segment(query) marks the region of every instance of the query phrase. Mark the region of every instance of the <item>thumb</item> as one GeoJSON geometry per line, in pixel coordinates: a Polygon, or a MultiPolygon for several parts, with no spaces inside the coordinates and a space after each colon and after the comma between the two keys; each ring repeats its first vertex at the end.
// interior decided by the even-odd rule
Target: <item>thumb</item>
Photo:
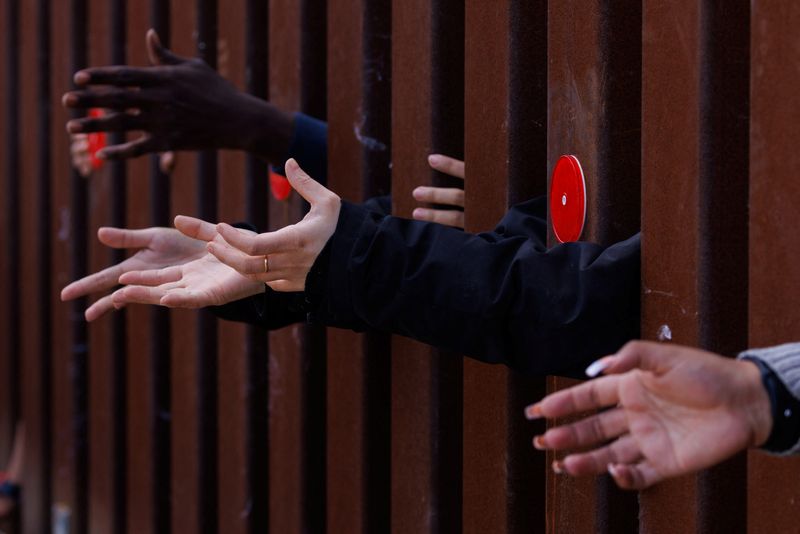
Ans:
{"type": "Polygon", "coordinates": [[[174,54],[163,46],[158,35],[154,29],[149,29],[146,35],[146,46],[149,60],[152,65],[176,65],[182,63],[187,60],[174,54]]]}
{"type": "Polygon", "coordinates": [[[296,161],[292,158],[287,161],[285,165],[285,172],[291,186],[308,202],[313,206],[317,204],[323,203],[331,199],[334,194],[312,178],[300,168],[296,161]]]}

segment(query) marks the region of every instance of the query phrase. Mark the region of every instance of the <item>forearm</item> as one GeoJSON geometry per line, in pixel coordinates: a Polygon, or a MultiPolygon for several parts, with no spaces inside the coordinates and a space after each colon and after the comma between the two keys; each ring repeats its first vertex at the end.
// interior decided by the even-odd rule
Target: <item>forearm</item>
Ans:
{"type": "Polygon", "coordinates": [[[580,375],[584,367],[598,355],[610,353],[638,334],[639,306],[639,236],[607,249],[586,242],[562,245],[548,251],[544,247],[544,224],[533,223],[531,236],[509,235],[507,229],[514,225],[504,220],[495,232],[474,235],[439,225],[382,216],[344,202],[338,228],[307,280],[307,290],[314,307],[311,318],[325,324],[361,330],[368,328],[399,334],[492,363],[504,363],[516,369],[539,374],[580,375]]]}

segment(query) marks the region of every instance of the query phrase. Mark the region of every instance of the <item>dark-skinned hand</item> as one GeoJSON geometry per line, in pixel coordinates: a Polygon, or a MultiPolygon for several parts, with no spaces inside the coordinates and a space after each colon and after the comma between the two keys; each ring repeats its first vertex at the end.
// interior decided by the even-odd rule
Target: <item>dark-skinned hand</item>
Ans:
{"type": "Polygon", "coordinates": [[[61,101],[69,108],[104,108],[111,111],[102,117],[74,119],[66,124],[69,133],[143,131],[144,135],[132,141],[103,148],[96,156],[109,159],[137,157],[144,154],[172,150],[235,149],[248,151],[274,162],[287,151],[293,128],[293,117],[268,102],[244,93],[219,75],[201,59],[181,57],[164,48],[154,30],[149,30],[145,39],[148,53],[152,67],[114,66],[91,68],[77,72],[74,77],[75,84],[83,89],[66,93],[61,101]]]}

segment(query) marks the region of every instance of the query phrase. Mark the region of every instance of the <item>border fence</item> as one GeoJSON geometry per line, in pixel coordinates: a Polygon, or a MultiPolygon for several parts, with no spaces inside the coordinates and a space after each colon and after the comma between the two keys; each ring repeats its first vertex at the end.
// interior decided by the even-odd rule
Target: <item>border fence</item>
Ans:
{"type": "Polygon", "coordinates": [[[559,377],[526,377],[398,337],[297,325],[269,333],[216,319],[207,312],[131,306],[87,325],[82,316],[88,302],[61,303],[58,292],[67,283],[124,257],[96,242],[97,226],[168,226],[176,213],[277,228],[300,219],[304,206],[296,196],[281,202],[268,195],[268,164],[240,152],[179,153],[175,173],[164,175],[155,157],[109,163],[86,180],[71,168],[61,95],[72,87],[72,73],[86,66],[147,63],[143,37],[150,26],[179,54],[200,56],[243,90],[329,122],[329,187],[353,202],[391,192],[395,215],[411,216],[413,187],[449,182],[427,167],[425,156],[434,151],[466,159],[466,231],[490,230],[512,204],[546,193],[553,166],[561,154],[576,154],[586,174],[588,207],[584,239],[610,244],[642,230],[642,337],[695,345],[731,356],[746,348],[797,340],[800,329],[800,149],[800,40],[800,3],[790,0],[95,0],[0,0],[0,101],[0,216],[0,461],[8,457],[16,421],[25,420],[27,447],[19,532],[92,533],[564,533],[784,533],[800,531],[800,463],[749,452],[713,469],[638,493],[618,491],[607,476],[584,479],[557,478],[548,467],[554,458],[531,448],[542,423],[525,422],[522,407],[571,382],[559,377]]]}

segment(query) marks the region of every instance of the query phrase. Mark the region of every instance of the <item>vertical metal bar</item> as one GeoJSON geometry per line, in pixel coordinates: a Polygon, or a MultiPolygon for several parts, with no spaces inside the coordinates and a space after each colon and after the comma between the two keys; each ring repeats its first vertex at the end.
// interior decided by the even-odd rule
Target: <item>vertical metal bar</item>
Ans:
{"type": "MultiPolygon", "coordinates": [[[[546,155],[542,126],[547,122],[544,96],[546,64],[543,58],[546,12],[545,2],[482,2],[471,0],[466,2],[465,29],[465,128],[466,196],[465,217],[468,232],[492,229],[512,202],[526,199],[543,190],[546,155]]],[[[525,403],[533,401],[544,392],[544,380],[521,377],[509,370],[464,360],[464,481],[463,524],[465,532],[515,532],[542,531],[544,527],[544,499],[543,456],[527,448],[536,428],[524,423],[520,414],[525,403]]]]}
{"type": "MultiPolygon", "coordinates": [[[[418,185],[445,185],[445,180],[429,169],[427,158],[430,153],[439,152],[463,158],[464,91],[464,54],[464,3],[445,1],[431,3],[395,1],[392,6],[392,156],[393,213],[409,218],[416,204],[410,192],[418,185]]],[[[461,532],[461,396],[462,360],[458,355],[444,354],[407,338],[395,337],[392,341],[392,532],[461,532]]]]}
{"type": "MultiPolygon", "coordinates": [[[[156,338],[156,333],[152,319],[154,311],[148,306],[129,306],[127,310],[127,411],[128,415],[127,438],[128,442],[127,457],[127,500],[128,504],[127,527],[130,532],[163,532],[163,510],[158,501],[158,433],[157,382],[154,373],[160,340],[156,338]]],[[[126,203],[127,207],[126,224],[128,228],[144,228],[151,225],[151,206],[148,188],[149,163],[147,158],[138,158],[127,162],[126,203]]],[[[147,11],[138,4],[131,2],[126,5],[125,17],[127,44],[125,64],[141,66],[148,64],[144,41],[144,35],[150,24],[147,11]]]]}
{"type": "MultiPolygon", "coordinates": [[[[88,528],[90,533],[123,532],[124,518],[124,466],[125,451],[124,434],[125,417],[118,388],[119,363],[125,355],[117,356],[114,342],[122,311],[110,316],[106,316],[89,325],[88,340],[90,348],[88,366],[89,383],[88,416],[89,420],[88,437],[89,459],[88,472],[88,528]]],[[[118,254],[100,243],[96,237],[96,228],[113,224],[112,215],[112,168],[118,168],[120,164],[112,164],[95,171],[88,183],[89,207],[88,212],[89,226],[84,232],[85,239],[89,239],[88,266],[92,273],[108,266],[118,254]]],[[[93,66],[106,65],[111,62],[111,7],[106,1],[92,0],[89,6],[89,64],[93,66]]],[[[76,312],[81,321],[85,306],[80,306],[76,312]]]]}
{"type": "MultiPolygon", "coordinates": [[[[199,313],[198,345],[199,349],[199,399],[198,406],[200,426],[200,476],[199,485],[200,495],[201,531],[205,534],[214,534],[219,527],[218,520],[218,449],[217,445],[218,425],[217,351],[218,341],[217,320],[207,311],[202,309],[199,313]]],[[[198,177],[197,181],[198,211],[200,218],[210,221],[217,221],[217,153],[213,151],[203,151],[198,156],[198,177]]],[[[213,68],[217,68],[217,45],[218,33],[216,0],[197,0],[197,54],[213,68]]]]}
{"type": "Polygon", "coordinates": [[[26,425],[26,461],[23,484],[26,489],[26,506],[22,509],[22,524],[24,532],[43,532],[49,528],[51,493],[51,391],[51,320],[48,306],[51,284],[49,269],[51,260],[49,247],[51,222],[50,207],[50,159],[39,154],[50,154],[50,34],[48,26],[51,5],[45,0],[25,4],[20,14],[21,73],[20,86],[22,98],[21,115],[28,119],[20,125],[20,136],[27,141],[22,146],[20,169],[22,179],[21,204],[30,208],[22,213],[21,224],[25,237],[21,244],[21,272],[27,274],[22,286],[21,326],[22,330],[22,417],[26,425]]]}
{"type": "MultiPolygon", "coordinates": [[[[388,532],[390,504],[390,446],[389,437],[390,347],[388,337],[373,333],[361,334],[332,329],[328,331],[328,427],[327,475],[328,479],[327,525],[330,532],[388,532]]],[[[390,5],[389,1],[330,0],[328,4],[328,153],[329,187],[345,199],[356,203],[375,195],[388,194],[390,170],[389,162],[390,112],[389,58],[391,53],[388,33],[373,32],[374,24],[390,20],[390,5]],[[359,136],[367,136],[386,146],[383,152],[370,152],[359,140],[359,136]]]]}
{"type": "MultiPolygon", "coordinates": [[[[170,348],[171,326],[169,309],[151,305],[148,310],[151,335],[150,353],[151,373],[153,384],[153,477],[156,490],[152,494],[157,532],[168,532],[170,527],[171,467],[170,382],[171,371],[170,348]]],[[[170,176],[162,171],[159,162],[159,154],[149,156],[149,196],[150,226],[172,227],[170,213],[170,176]]],[[[170,2],[163,0],[150,0],[150,26],[157,31],[164,45],[170,47],[170,2]]]]}
{"type": "MultiPolygon", "coordinates": [[[[53,341],[51,356],[53,361],[52,398],[52,435],[58,446],[52,449],[52,505],[59,515],[58,520],[79,531],[85,531],[86,418],[85,393],[86,371],[86,323],[81,314],[85,301],[63,304],[55,290],[49,296],[52,313],[53,341]]],[[[52,265],[50,269],[55,286],[62,287],[70,280],[86,275],[86,182],[70,167],[69,140],[62,127],[69,116],[63,107],[56,104],[52,110],[52,120],[50,124],[51,152],[44,156],[50,159],[52,167],[51,200],[52,227],[48,229],[53,238],[51,242],[52,265]]],[[[47,75],[51,80],[54,105],[59,95],[71,88],[71,77],[77,62],[78,68],[85,66],[85,47],[82,42],[85,32],[85,2],[70,2],[53,4],[53,25],[47,29],[51,32],[52,45],[50,69],[47,75]],[[76,29],[82,32],[80,37],[75,36],[76,29]]]]}
{"type": "MultiPolygon", "coordinates": [[[[250,501],[247,473],[249,468],[247,451],[249,407],[248,394],[248,380],[247,339],[245,325],[222,321],[218,325],[219,333],[217,376],[219,409],[218,460],[218,509],[220,531],[233,534],[250,532],[251,518],[249,511],[258,505],[250,501]]],[[[245,32],[241,31],[247,16],[244,0],[236,0],[227,3],[219,12],[218,69],[221,75],[244,91],[246,82],[245,47],[245,32]]],[[[246,199],[245,155],[240,152],[225,151],[219,154],[219,178],[222,185],[219,189],[218,200],[219,220],[233,222],[244,220],[246,199]]]]}
{"type": "MultiPolygon", "coordinates": [[[[251,501],[250,524],[252,533],[266,532],[269,525],[269,396],[268,383],[269,377],[267,360],[264,356],[268,350],[268,335],[260,329],[249,327],[247,337],[249,438],[248,443],[248,487],[251,501]]],[[[260,98],[268,98],[269,55],[268,44],[269,11],[268,2],[261,0],[247,0],[246,17],[246,84],[248,92],[260,98]]],[[[264,177],[268,175],[268,164],[252,155],[246,157],[246,197],[245,204],[247,220],[258,228],[267,228],[267,182],[264,177]]]]}
{"type": "MultiPolygon", "coordinates": [[[[586,176],[587,200],[587,222],[582,239],[608,245],[633,235],[639,228],[640,152],[640,94],[641,39],[637,36],[642,23],[640,3],[568,2],[548,5],[548,171],[552,171],[561,154],[573,154],[578,157],[586,176]]],[[[548,518],[552,518],[548,529],[553,532],[593,531],[604,532],[630,532],[637,530],[635,494],[619,492],[606,475],[595,479],[573,479],[548,473],[548,518]]],[[[571,385],[573,381],[555,377],[549,381],[550,391],[571,385]]],[[[550,243],[556,243],[551,234],[550,243]]]]}
{"type": "Polygon", "coordinates": [[[0,152],[3,162],[3,230],[4,252],[0,265],[2,269],[0,319],[7,328],[7,333],[0,348],[0,376],[4,377],[0,418],[0,453],[5,460],[10,453],[16,424],[20,411],[20,328],[19,313],[20,299],[19,266],[20,250],[19,227],[20,164],[19,105],[19,6],[17,0],[4,0],[0,4],[0,13],[4,14],[0,25],[0,30],[5,37],[3,44],[4,50],[2,62],[3,79],[0,86],[0,94],[3,100],[4,124],[0,131],[0,152]]]}
{"type": "MultiPolygon", "coordinates": [[[[800,103],[791,95],[800,81],[797,70],[798,52],[790,35],[800,22],[800,4],[756,1],[750,4],[752,8],[750,141],[749,294],[750,298],[749,343],[752,347],[767,346],[797,340],[800,329],[800,314],[796,305],[800,288],[800,270],[797,265],[795,252],[800,246],[800,234],[792,230],[800,221],[800,185],[797,180],[797,173],[800,168],[800,155],[795,148],[797,139],[797,122],[800,118],[800,103]]],[[[800,465],[799,459],[771,458],[759,452],[751,452],[749,456],[747,522],[748,532],[759,533],[790,531],[796,527],[791,522],[797,515],[800,491],[800,483],[796,474],[800,465]]]]}
{"type": "MultiPolygon", "coordinates": [[[[200,339],[199,331],[201,327],[198,313],[193,310],[171,310],[171,416],[171,487],[172,511],[171,524],[173,532],[200,533],[206,512],[200,496],[202,479],[203,461],[201,454],[201,440],[205,435],[201,430],[202,421],[206,416],[198,406],[199,394],[200,339]]],[[[197,193],[198,158],[188,152],[178,154],[177,163],[170,176],[171,188],[170,200],[172,213],[198,216],[197,193]]],[[[197,3],[193,0],[173,0],[170,4],[170,30],[171,44],[175,52],[186,57],[194,56],[197,50],[195,28],[197,3]]]]}
{"type": "MultiPolygon", "coordinates": [[[[747,230],[743,220],[747,211],[747,67],[748,11],[745,3],[687,2],[677,10],[674,3],[647,0],[643,5],[642,169],[643,219],[643,291],[642,337],[693,345],[728,354],[744,348],[747,283],[747,230]]],[[[743,466],[734,463],[712,472],[674,480],[640,494],[640,529],[650,532],[744,530],[743,466]]]]}

